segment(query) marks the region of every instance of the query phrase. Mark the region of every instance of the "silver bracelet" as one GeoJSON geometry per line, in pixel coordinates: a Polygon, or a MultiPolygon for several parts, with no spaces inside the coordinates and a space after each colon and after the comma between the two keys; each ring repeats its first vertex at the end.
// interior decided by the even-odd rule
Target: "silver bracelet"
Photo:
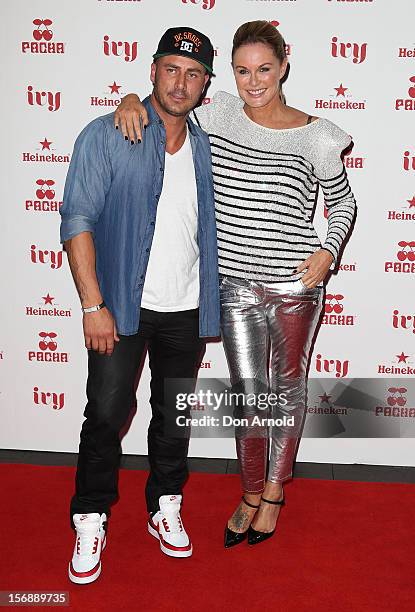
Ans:
{"type": "Polygon", "coordinates": [[[105,307],[107,307],[106,306],[105,302],[102,302],[101,304],[85,308],[81,308],[83,313],[90,313],[98,311],[105,307]]]}

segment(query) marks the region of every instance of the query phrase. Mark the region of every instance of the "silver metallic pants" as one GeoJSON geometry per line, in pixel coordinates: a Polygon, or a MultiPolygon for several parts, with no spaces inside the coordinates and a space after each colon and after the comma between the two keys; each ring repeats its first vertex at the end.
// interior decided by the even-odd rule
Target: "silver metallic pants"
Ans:
{"type": "Polygon", "coordinates": [[[235,428],[237,453],[240,466],[243,491],[251,493],[260,493],[264,490],[267,465],[268,469],[267,480],[276,483],[291,478],[293,464],[304,421],[306,401],[306,378],[310,349],[323,303],[324,287],[308,288],[300,280],[272,283],[220,276],[221,324],[222,339],[229,368],[233,392],[243,393],[245,397],[252,394],[272,393],[282,399],[265,410],[257,404],[249,405],[245,402],[237,408],[236,416],[242,416],[241,425],[235,428]],[[287,417],[294,417],[294,425],[288,424],[287,417]]]}

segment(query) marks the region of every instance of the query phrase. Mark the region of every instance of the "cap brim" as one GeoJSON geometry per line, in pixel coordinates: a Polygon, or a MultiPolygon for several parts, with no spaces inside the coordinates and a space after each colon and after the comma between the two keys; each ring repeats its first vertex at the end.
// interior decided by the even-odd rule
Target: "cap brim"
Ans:
{"type": "MultiPolygon", "coordinates": [[[[171,55],[177,55],[185,57],[189,57],[189,54],[185,52],[179,52],[181,51],[174,52],[168,51],[170,52],[162,53],[157,53],[153,55],[153,59],[156,59],[160,57],[171,55]]],[[[213,69],[203,62],[193,57],[190,59],[192,59],[202,65],[207,70],[210,75],[214,75],[213,70],[213,69]]]]}

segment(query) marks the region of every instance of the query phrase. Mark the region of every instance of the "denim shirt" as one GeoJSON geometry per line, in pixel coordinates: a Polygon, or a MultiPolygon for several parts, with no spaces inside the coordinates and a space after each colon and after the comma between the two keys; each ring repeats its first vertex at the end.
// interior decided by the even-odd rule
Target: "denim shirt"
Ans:
{"type": "MultiPolygon", "coordinates": [[[[113,112],[98,118],[87,125],[77,138],[66,181],[62,206],[60,235],[62,243],[85,231],[92,233],[96,251],[96,273],[102,296],[115,319],[118,332],[123,335],[132,335],[138,332],[141,299],[154,232],[158,203],[162,189],[165,160],[166,134],[164,125],[147,98],[143,101],[149,115],[149,125],[143,132],[142,143],[131,145],[113,125],[113,112]]],[[[220,319],[216,230],[210,146],[207,134],[188,119],[188,127],[195,169],[198,204],[198,230],[200,295],[199,300],[199,336],[204,337],[218,336],[220,319]]]]}

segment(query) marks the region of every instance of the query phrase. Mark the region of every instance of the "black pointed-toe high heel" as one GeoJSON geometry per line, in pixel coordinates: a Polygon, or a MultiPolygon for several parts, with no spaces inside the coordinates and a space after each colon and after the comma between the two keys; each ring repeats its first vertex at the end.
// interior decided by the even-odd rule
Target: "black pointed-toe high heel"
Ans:
{"type": "MultiPolygon", "coordinates": [[[[248,539],[248,544],[253,545],[258,544],[272,537],[276,530],[275,528],[270,532],[261,532],[256,530],[250,525],[247,531],[248,539]]],[[[280,500],[274,501],[268,500],[262,497],[261,496],[261,500],[269,504],[282,506],[285,505],[284,495],[280,500]]]]}
{"type": "MultiPolygon", "coordinates": [[[[246,539],[250,526],[247,531],[241,533],[235,532],[226,525],[224,536],[224,544],[225,548],[229,548],[235,546],[240,543],[246,539]]],[[[248,506],[257,510],[259,507],[259,505],[254,505],[246,501],[245,497],[242,495],[242,501],[248,506]]]]}

